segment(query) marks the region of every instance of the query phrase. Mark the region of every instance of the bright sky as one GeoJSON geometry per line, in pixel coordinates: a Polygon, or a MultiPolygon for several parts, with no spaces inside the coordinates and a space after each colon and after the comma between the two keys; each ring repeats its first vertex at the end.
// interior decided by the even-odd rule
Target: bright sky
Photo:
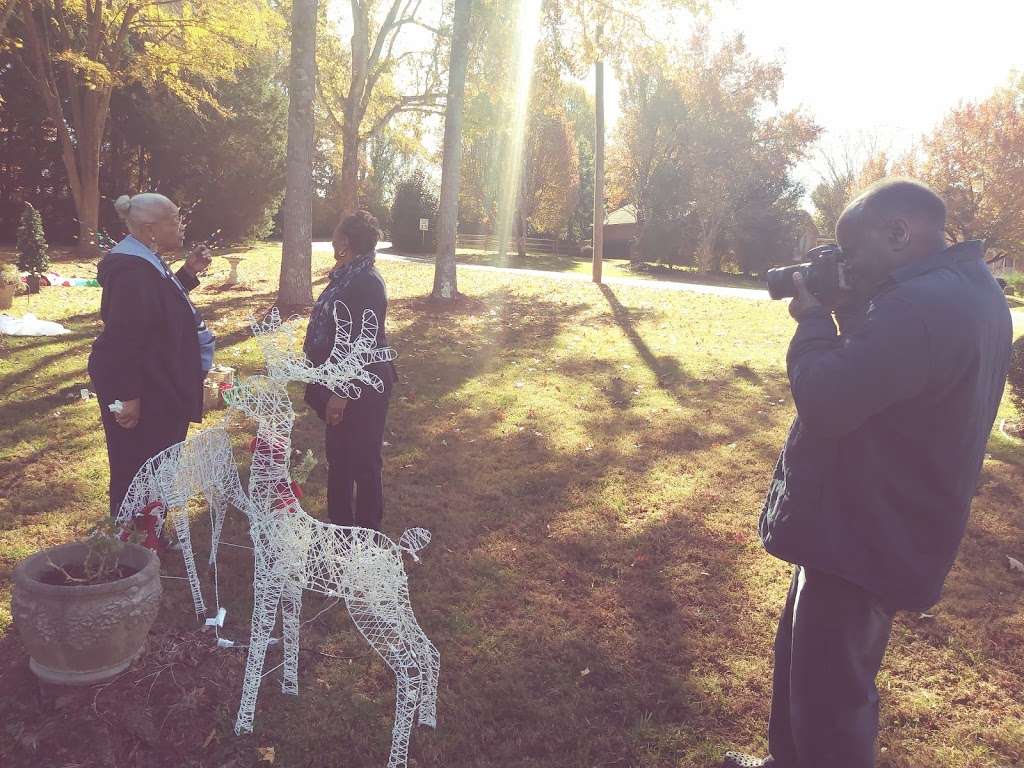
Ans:
{"type": "MultiPolygon", "coordinates": [[[[848,146],[855,151],[873,139],[877,147],[897,156],[907,150],[916,139],[933,128],[947,112],[961,102],[982,99],[1007,82],[1013,70],[1024,74],[1024,0],[713,0],[712,31],[721,36],[742,31],[754,56],[782,60],[786,78],[780,98],[781,109],[803,107],[826,131],[819,148],[835,156],[848,146]]],[[[661,40],[686,42],[693,21],[687,12],[650,20],[649,29],[661,40]]],[[[619,111],[616,74],[606,67],[606,115],[609,139],[613,137],[619,111]]],[[[809,190],[818,182],[822,164],[820,157],[804,163],[796,172],[809,190]]],[[[340,0],[330,0],[341,20],[349,4],[340,0]]],[[[425,31],[409,28],[410,40],[422,45],[425,31]]],[[[432,19],[440,12],[440,2],[431,0],[426,16],[432,19]]],[[[593,74],[582,82],[592,92],[593,74]]]]}
{"type": "MultiPolygon", "coordinates": [[[[757,0],[723,0],[716,5],[711,28],[719,34],[741,31],[755,56],[783,59],[786,77],[779,104],[785,109],[802,106],[827,130],[821,146],[826,152],[873,135],[882,147],[900,155],[915,139],[935,126],[943,115],[962,101],[982,99],[1007,82],[1012,70],[1024,73],[1024,2],[1018,0],[757,0]]],[[[820,161],[813,161],[798,170],[806,186],[817,182],[820,161]]],[[[617,105],[609,104],[610,122],[617,116],[617,105]]]]}

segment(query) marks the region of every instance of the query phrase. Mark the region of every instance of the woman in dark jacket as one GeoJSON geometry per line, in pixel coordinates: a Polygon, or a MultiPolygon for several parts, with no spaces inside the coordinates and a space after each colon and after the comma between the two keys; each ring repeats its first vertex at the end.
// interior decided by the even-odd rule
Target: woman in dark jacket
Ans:
{"type": "MultiPolygon", "coordinates": [[[[326,423],[325,437],[328,466],[328,509],[331,523],[379,530],[383,514],[382,445],[390,394],[397,377],[392,362],[372,364],[369,370],[379,376],[384,385],[383,393],[362,385],[360,398],[353,400],[339,397],[317,383],[307,385],[305,399],[326,423]]],[[[336,229],[332,240],[336,263],[329,276],[329,283],[314,305],[304,345],[306,355],[314,365],[321,365],[329,355],[335,338],[334,303],[341,300],[348,308],[352,318],[352,339],[357,338],[361,330],[363,310],[370,309],[375,313],[378,323],[376,343],[379,348],[387,345],[385,329],[387,296],[383,279],[375,267],[375,248],[379,238],[377,220],[366,211],[360,211],[343,219],[336,229]]]]}
{"type": "Polygon", "coordinates": [[[199,282],[196,276],[210,265],[209,249],[201,247],[188,254],[184,266],[173,274],[160,254],[181,249],[183,230],[178,208],[163,195],[149,193],[119,198],[114,205],[131,232],[100,261],[97,278],[102,287],[101,312],[104,328],[92,346],[88,369],[99,404],[106,440],[110,470],[110,514],[115,517],[132,480],[144,461],[170,446],[185,439],[189,422],[202,420],[202,383],[213,361],[214,339],[187,295],[199,282]]]}

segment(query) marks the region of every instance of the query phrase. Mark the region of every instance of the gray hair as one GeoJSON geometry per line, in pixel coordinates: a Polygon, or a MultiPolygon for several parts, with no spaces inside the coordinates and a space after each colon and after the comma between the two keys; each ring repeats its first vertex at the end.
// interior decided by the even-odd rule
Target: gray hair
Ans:
{"type": "Polygon", "coordinates": [[[142,193],[132,196],[122,195],[114,203],[114,207],[117,213],[130,229],[134,226],[152,224],[158,222],[174,207],[174,203],[164,195],[156,193],[142,193]]]}

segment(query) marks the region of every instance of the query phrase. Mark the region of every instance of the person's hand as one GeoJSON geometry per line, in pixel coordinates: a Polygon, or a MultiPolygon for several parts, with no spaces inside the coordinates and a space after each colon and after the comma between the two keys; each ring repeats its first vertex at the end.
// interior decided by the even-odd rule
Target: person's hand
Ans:
{"type": "Polygon", "coordinates": [[[330,426],[336,426],[341,423],[348,400],[332,394],[327,403],[325,411],[325,421],[330,426]]]}
{"type": "Polygon", "coordinates": [[[789,304],[789,311],[792,317],[798,321],[808,312],[818,308],[822,308],[823,304],[812,294],[806,286],[804,279],[804,275],[800,272],[793,273],[793,282],[796,294],[789,304]]]}
{"type": "Polygon", "coordinates": [[[208,269],[212,261],[212,253],[209,248],[204,244],[195,245],[188,253],[185,262],[185,266],[192,274],[197,276],[204,272],[208,269]]]}
{"type": "Polygon", "coordinates": [[[141,414],[141,402],[139,398],[122,402],[122,410],[118,413],[114,414],[116,422],[124,429],[133,429],[138,425],[141,414]]]}

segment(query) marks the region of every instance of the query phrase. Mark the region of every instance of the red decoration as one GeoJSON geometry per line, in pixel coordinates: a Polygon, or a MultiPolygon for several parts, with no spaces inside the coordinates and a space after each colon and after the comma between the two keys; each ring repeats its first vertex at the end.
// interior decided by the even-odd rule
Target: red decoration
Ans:
{"type": "MultiPolygon", "coordinates": [[[[278,510],[289,510],[294,512],[299,500],[303,497],[301,486],[295,481],[287,482],[282,480],[275,484],[274,489],[276,499],[273,509],[278,510]]],[[[284,463],[287,443],[273,446],[259,437],[254,437],[250,443],[250,450],[254,455],[269,456],[275,463],[284,463]]]]}
{"type": "Polygon", "coordinates": [[[125,528],[120,535],[121,541],[127,541],[133,532],[143,531],[145,537],[141,545],[152,550],[157,551],[163,548],[156,531],[157,519],[156,510],[162,508],[166,509],[162,501],[156,499],[134,515],[131,528],[125,528]]]}

